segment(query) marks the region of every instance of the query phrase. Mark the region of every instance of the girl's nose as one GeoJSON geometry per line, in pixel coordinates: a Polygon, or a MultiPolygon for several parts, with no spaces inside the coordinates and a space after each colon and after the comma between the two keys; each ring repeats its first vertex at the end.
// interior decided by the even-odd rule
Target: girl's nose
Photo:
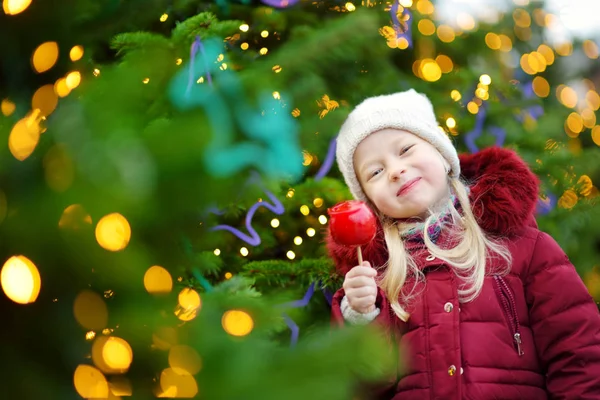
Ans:
{"type": "Polygon", "coordinates": [[[390,173],[389,174],[390,181],[394,181],[392,182],[398,181],[401,177],[406,171],[406,169],[401,165],[397,165],[392,168],[389,169],[390,173]]]}

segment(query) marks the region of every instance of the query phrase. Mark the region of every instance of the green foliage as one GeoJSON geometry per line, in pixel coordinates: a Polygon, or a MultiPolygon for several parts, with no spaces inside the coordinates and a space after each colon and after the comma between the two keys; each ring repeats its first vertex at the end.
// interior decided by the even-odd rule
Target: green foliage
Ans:
{"type": "MultiPolygon", "coordinates": [[[[367,96],[414,88],[432,98],[441,127],[450,116],[458,122],[450,134],[460,151],[466,151],[463,138],[475,125],[475,116],[466,110],[482,73],[492,76],[484,133],[476,142],[481,148],[494,142],[488,128],[498,125],[507,131],[506,146],[518,151],[541,179],[542,193],[561,197],[568,189],[574,192],[578,203],[567,209],[565,199],[547,215],[539,215],[538,224],[561,244],[584,278],[599,260],[597,189],[584,185],[583,174],[596,184],[600,179],[597,148],[586,129],[577,139],[565,137],[564,121],[572,111],[554,97],[525,99],[521,85],[530,79],[507,65],[506,54],[485,47],[485,35],[491,31],[513,36],[514,22],[509,12],[495,26],[482,25],[479,30],[460,33],[451,44],[419,33],[415,25],[427,16],[414,11],[414,49],[390,49],[378,31],[390,19],[382,4],[345,13],[335,2],[305,3],[283,11],[260,5],[210,3],[185,0],[120,1],[34,2],[29,11],[0,25],[2,37],[19,37],[2,43],[0,100],[9,97],[18,108],[11,116],[0,115],[0,138],[6,145],[13,125],[29,112],[33,91],[75,69],[82,71],[82,82],[43,123],[46,127],[32,156],[17,162],[6,146],[0,146],[0,255],[4,258],[24,253],[39,267],[43,288],[37,303],[19,308],[3,299],[0,305],[7,321],[20,321],[0,336],[8,344],[4,360],[15,366],[2,377],[8,382],[30,382],[35,376],[39,385],[5,389],[9,398],[69,398],[73,396],[72,373],[77,365],[88,362],[91,342],[83,340],[87,331],[73,319],[73,300],[84,288],[104,295],[112,334],[128,340],[135,358],[128,375],[134,385],[134,398],[153,398],[152,384],[169,365],[168,348],[179,343],[191,346],[202,357],[202,370],[195,377],[202,399],[254,398],[267,399],[320,397],[330,399],[349,399],[360,382],[383,380],[398,361],[371,328],[329,330],[329,307],[320,288],[333,292],[343,283],[324,247],[327,208],[351,196],[335,166],[323,180],[313,178],[325,162],[328,147],[351,108],[367,96]],[[203,109],[179,112],[166,97],[172,77],[186,66],[195,37],[223,39],[223,61],[241,80],[247,97],[236,100],[255,105],[258,92],[279,93],[287,111],[295,116],[306,161],[304,177],[297,181],[248,181],[250,170],[219,179],[206,172],[202,153],[219,130],[213,130],[203,109]],[[132,228],[131,240],[124,251],[109,252],[97,245],[95,227],[100,218],[115,211],[124,215],[132,228]],[[260,206],[251,223],[262,242],[252,247],[226,230],[211,230],[222,223],[246,232],[245,215],[256,202],[268,200],[265,189],[280,199],[285,211],[279,216],[260,206]],[[29,59],[34,48],[46,40],[58,40],[62,57],[54,68],[43,75],[31,72],[29,59]],[[453,70],[434,83],[414,76],[413,62],[446,54],[454,61],[453,70]],[[175,287],[169,294],[151,295],[144,290],[144,275],[151,265],[161,265],[170,272],[175,287]],[[240,338],[227,334],[221,325],[225,311],[243,310],[253,317],[253,332],[240,338]],[[179,292],[190,287],[200,293],[202,306],[193,320],[185,322],[177,318],[179,292]],[[301,299],[313,282],[316,291],[306,308],[283,308],[282,304],[301,299]],[[290,333],[283,312],[300,327],[300,342],[290,349],[290,333]],[[59,225],[67,206],[81,204],[85,214],[59,225]],[[64,55],[77,43],[86,49],[84,59],[72,64],[64,55]],[[527,107],[543,105],[544,116],[519,121],[527,107]],[[452,101],[450,92],[457,89],[464,98],[452,101]],[[60,191],[52,183],[59,179],[68,183],[60,191]],[[252,27],[246,34],[238,29],[243,22],[252,27]],[[163,23],[157,19],[165,12],[170,17],[163,23]],[[218,207],[220,216],[207,212],[218,207]]],[[[542,41],[541,28],[533,25],[531,41],[513,40],[513,49],[521,53],[534,51],[542,41]]],[[[553,87],[567,83],[558,61],[541,74],[553,87]]],[[[239,125],[235,140],[243,139],[239,125]]],[[[212,78],[220,85],[218,70],[212,78]]]]}

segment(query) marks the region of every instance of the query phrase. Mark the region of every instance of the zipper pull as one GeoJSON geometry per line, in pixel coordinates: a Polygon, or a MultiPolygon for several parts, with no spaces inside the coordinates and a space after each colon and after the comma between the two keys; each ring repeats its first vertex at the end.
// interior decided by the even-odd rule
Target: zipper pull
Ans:
{"type": "Polygon", "coordinates": [[[514,335],[514,339],[517,346],[518,355],[521,356],[524,354],[521,345],[522,344],[521,337],[520,333],[515,333],[514,335]]]}

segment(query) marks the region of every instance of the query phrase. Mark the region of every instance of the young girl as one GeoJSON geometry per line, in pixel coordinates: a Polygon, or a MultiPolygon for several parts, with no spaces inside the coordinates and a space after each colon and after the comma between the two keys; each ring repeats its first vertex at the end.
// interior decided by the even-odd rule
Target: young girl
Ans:
{"type": "Polygon", "coordinates": [[[569,259],[551,237],[537,229],[534,213],[538,196],[538,180],[522,160],[512,151],[494,148],[459,157],[449,138],[438,127],[432,105],[424,95],[410,91],[367,99],[353,110],[342,127],[337,140],[337,163],[354,197],[367,203],[379,218],[380,225],[375,239],[362,249],[365,261],[359,266],[355,249],[337,245],[328,237],[328,248],[340,272],[345,274],[344,286],[334,296],[332,317],[336,325],[378,323],[392,344],[400,347],[399,373],[376,396],[382,399],[527,399],[600,399],[600,313],[569,259]]]}

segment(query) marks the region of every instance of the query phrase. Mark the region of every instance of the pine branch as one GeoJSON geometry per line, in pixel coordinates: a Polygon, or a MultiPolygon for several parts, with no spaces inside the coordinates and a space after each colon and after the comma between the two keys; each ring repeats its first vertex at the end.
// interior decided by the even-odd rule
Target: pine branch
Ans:
{"type": "Polygon", "coordinates": [[[246,276],[250,276],[254,278],[258,287],[269,286],[288,286],[292,283],[294,286],[303,285],[307,286],[314,282],[320,282],[322,287],[339,287],[340,278],[336,272],[332,260],[326,257],[315,259],[305,258],[294,262],[282,260],[275,260],[255,261],[244,265],[242,275],[246,276]]]}
{"type": "Polygon", "coordinates": [[[138,50],[146,48],[155,48],[159,47],[170,48],[171,45],[169,39],[159,34],[148,32],[129,32],[116,35],[111,41],[110,46],[112,49],[117,50],[117,54],[120,54],[134,50],[138,50]]]}
{"type": "Polygon", "coordinates": [[[269,70],[273,65],[282,64],[286,66],[284,70],[287,76],[304,75],[308,72],[315,72],[325,70],[330,70],[333,64],[353,62],[358,58],[370,58],[380,54],[382,62],[388,58],[382,55],[386,50],[385,46],[372,45],[380,39],[378,32],[378,21],[373,12],[357,12],[334,20],[314,30],[303,27],[303,32],[298,34],[265,61],[255,62],[256,67],[244,74],[244,78],[248,83],[257,78],[253,75],[258,71],[269,70]]]}
{"type": "Polygon", "coordinates": [[[231,35],[236,32],[239,27],[243,22],[238,20],[218,21],[215,15],[209,12],[204,12],[188,19],[180,23],[172,30],[172,39],[176,45],[188,45],[193,42],[197,35],[202,38],[213,37],[223,38],[231,35]]]}

